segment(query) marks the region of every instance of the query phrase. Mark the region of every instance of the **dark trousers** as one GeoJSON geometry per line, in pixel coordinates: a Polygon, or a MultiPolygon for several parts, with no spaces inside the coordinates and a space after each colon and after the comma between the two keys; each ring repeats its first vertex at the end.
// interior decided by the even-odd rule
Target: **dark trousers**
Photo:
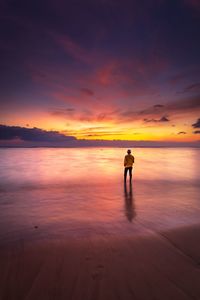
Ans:
{"type": "Polygon", "coordinates": [[[132,178],[132,167],[125,167],[124,170],[124,181],[126,181],[128,171],[129,171],[130,181],[132,178]]]}

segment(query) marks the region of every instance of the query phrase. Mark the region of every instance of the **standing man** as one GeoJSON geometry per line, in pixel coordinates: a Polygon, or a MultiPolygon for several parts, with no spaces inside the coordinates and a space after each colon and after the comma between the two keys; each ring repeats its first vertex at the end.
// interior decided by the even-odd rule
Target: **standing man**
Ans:
{"type": "Polygon", "coordinates": [[[131,183],[132,177],[132,169],[134,161],[134,157],[131,153],[131,151],[129,148],[127,151],[127,155],[125,155],[124,162],[124,182],[126,182],[127,174],[128,170],[129,171],[130,181],[131,183]]]}

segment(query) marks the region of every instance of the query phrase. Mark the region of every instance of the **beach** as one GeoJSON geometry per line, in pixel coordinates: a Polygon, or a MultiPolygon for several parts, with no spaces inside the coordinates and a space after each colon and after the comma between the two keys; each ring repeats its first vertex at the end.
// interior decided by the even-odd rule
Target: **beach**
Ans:
{"type": "Polygon", "coordinates": [[[77,239],[42,240],[33,242],[27,242],[21,241],[1,249],[0,258],[1,267],[0,276],[0,299],[7,299],[130,299],[174,299],[179,300],[200,298],[200,287],[199,283],[200,273],[200,226],[193,226],[159,233],[135,237],[98,236],[94,237],[77,239]]]}
{"type": "Polygon", "coordinates": [[[39,149],[1,149],[1,163],[5,171],[1,176],[0,195],[0,300],[43,299],[135,299],[167,299],[200,299],[200,243],[199,172],[197,165],[199,149],[135,149],[136,162],[132,185],[123,183],[123,157],[125,149],[39,149]],[[119,156],[122,160],[119,164],[119,156]]]}

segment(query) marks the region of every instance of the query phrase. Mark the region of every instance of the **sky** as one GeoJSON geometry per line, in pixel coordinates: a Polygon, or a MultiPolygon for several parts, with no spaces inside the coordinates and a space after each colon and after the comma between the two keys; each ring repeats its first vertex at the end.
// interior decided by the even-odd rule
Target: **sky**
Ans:
{"type": "Polygon", "coordinates": [[[1,1],[0,6],[0,129],[0,145],[33,142],[39,143],[43,141],[58,142],[80,140],[115,140],[171,142],[199,142],[200,136],[200,0],[194,0],[70,0],[55,0],[41,1],[33,0],[1,1]]]}

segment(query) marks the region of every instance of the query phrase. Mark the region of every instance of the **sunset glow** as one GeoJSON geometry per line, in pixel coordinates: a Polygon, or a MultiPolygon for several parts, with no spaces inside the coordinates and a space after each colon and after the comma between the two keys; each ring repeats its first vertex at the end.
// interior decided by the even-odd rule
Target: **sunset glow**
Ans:
{"type": "MultiPolygon", "coordinates": [[[[59,1],[51,1],[48,7],[33,2],[28,4],[24,1],[21,7],[15,7],[10,4],[2,4],[2,26],[6,29],[1,35],[2,46],[1,51],[2,64],[1,81],[2,86],[0,95],[1,107],[0,116],[2,126],[17,126],[30,129],[35,127],[47,131],[53,131],[82,140],[121,140],[144,141],[199,142],[200,92],[200,62],[199,58],[200,48],[198,27],[200,27],[200,6],[198,1],[144,1],[143,5],[135,1],[99,1],[80,1],[75,5],[59,1]]],[[[0,142],[3,146],[5,141],[10,139],[4,133],[0,142]]],[[[12,138],[24,140],[21,136],[14,136],[12,138]]]]}

